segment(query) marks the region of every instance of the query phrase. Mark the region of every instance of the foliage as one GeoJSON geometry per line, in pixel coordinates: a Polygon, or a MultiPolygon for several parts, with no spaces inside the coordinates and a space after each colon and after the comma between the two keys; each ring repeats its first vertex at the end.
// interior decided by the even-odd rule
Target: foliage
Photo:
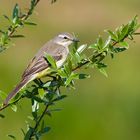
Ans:
{"type": "MultiPolygon", "coordinates": [[[[33,13],[35,8],[39,2],[41,0],[31,0],[29,9],[28,10],[26,13],[21,11],[19,5],[17,4],[15,4],[15,8],[14,6],[13,11],[11,17],[6,16],[8,15],[3,15],[5,19],[9,21],[10,24],[6,31],[0,30],[1,35],[0,40],[0,52],[2,52],[10,47],[12,45],[9,45],[10,42],[12,38],[19,38],[24,37],[24,35],[16,34],[18,28],[22,28],[26,26],[24,25],[30,25],[34,26],[37,24],[35,23],[34,23],[28,20],[29,18],[33,13]]],[[[56,2],[56,0],[51,0],[51,4],[52,3],[56,2]]]]}
{"type": "MultiPolygon", "coordinates": [[[[63,100],[68,96],[61,92],[61,88],[75,88],[75,81],[85,79],[90,77],[90,75],[85,73],[81,73],[83,68],[89,69],[87,68],[98,69],[103,75],[107,76],[106,70],[107,64],[104,63],[104,59],[108,56],[111,56],[111,58],[114,58],[115,54],[125,51],[129,48],[128,40],[133,40],[134,35],[139,34],[137,31],[140,26],[137,19],[137,15],[127,24],[119,27],[114,31],[108,30],[104,31],[108,34],[107,40],[106,38],[105,42],[101,36],[98,37],[96,42],[90,45],[89,46],[85,44],[80,46],[78,44],[74,44],[73,48],[71,51],[66,63],[61,68],[57,68],[55,60],[50,56],[46,54],[45,57],[47,62],[49,62],[51,67],[51,72],[44,81],[39,80],[35,80],[31,86],[26,88],[19,93],[15,98],[11,100],[9,104],[5,106],[1,103],[0,110],[2,110],[10,106],[12,110],[16,112],[17,110],[17,105],[21,100],[25,98],[30,100],[32,109],[31,116],[27,117],[31,120],[27,124],[27,130],[20,129],[23,134],[24,140],[30,140],[32,139],[39,140],[42,136],[50,131],[50,127],[45,123],[44,118],[46,115],[51,116],[54,111],[59,111],[61,110],[56,108],[52,109],[49,109],[55,106],[57,102],[63,100]]],[[[12,22],[6,15],[5,17],[12,23],[12,27],[11,25],[7,32],[2,32],[1,47],[4,51],[4,46],[9,42],[12,37],[21,37],[24,35],[13,35],[13,34],[17,28],[26,24],[34,25],[34,23],[28,22],[26,21],[28,17],[32,14],[34,8],[39,1],[40,0],[31,0],[31,6],[28,14],[20,14],[19,9],[17,3],[13,11],[12,22]]],[[[0,94],[1,99],[3,100],[6,98],[6,94],[1,91],[0,94]]],[[[10,134],[7,136],[12,139],[16,139],[16,137],[10,134]]],[[[6,117],[2,114],[0,116],[2,118],[6,117]]],[[[54,2],[56,1],[51,1],[54,2]]]]}

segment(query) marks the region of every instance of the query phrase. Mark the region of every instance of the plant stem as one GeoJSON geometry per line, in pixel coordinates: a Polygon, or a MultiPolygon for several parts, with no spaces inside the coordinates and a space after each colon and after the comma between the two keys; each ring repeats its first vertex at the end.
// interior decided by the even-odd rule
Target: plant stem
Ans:
{"type": "MultiPolygon", "coordinates": [[[[32,14],[35,7],[36,7],[40,0],[37,0],[36,3],[35,3],[33,8],[28,8],[30,9],[26,12],[28,13],[26,13],[20,17],[19,18],[23,24],[24,24],[24,23],[32,14]]],[[[10,25],[7,30],[6,32],[5,30],[5,35],[6,33],[8,37],[7,40],[10,40],[12,36],[16,31],[16,29],[20,26],[14,26],[14,27],[11,25],[10,25]]],[[[7,43],[3,44],[0,46],[2,48],[1,52],[4,50],[6,50],[6,47],[4,47],[7,43]]]]}
{"type": "Polygon", "coordinates": [[[5,109],[11,105],[15,104],[20,100],[26,96],[21,96],[21,97],[12,103],[6,104],[8,105],[2,105],[4,106],[0,108],[0,112],[1,111],[5,109]]]}
{"type": "Polygon", "coordinates": [[[47,104],[39,119],[36,123],[36,125],[35,125],[31,134],[29,140],[31,140],[34,135],[34,134],[36,131],[36,130],[40,124],[41,121],[45,115],[49,106],[49,104],[47,104]]]}
{"type": "MultiPolygon", "coordinates": [[[[71,70],[73,71],[77,71],[75,70],[79,69],[84,66],[91,62],[92,61],[88,60],[86,61],[80,65],[79,65],[76,67],[71,70]]],[[[111,46],[113,47],[114,46],[120,42],[113,42],[111,46]]],[[[98,53],[95,57],[96,58],[102,55],[102,53],[98,53]]],[[[125,40],[128,36],[125,36],[127,37],[124,37],[125,40]]]]}

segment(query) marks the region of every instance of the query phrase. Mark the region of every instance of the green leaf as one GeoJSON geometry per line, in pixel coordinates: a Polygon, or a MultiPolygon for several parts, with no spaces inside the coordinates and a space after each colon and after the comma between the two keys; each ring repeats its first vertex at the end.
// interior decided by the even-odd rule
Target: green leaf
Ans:
{"type": "Polygon", "coordinates": [[[35,133],[35,140],[40,140],[40,135],[37,133],[35,133]]]}
{"type": "Polygon", "coordinates": [[[13,17],[12,15],[13,19],[18,18],[19,12],[19,8],[18,4],[16,4],[13,10],[13,17]]]}
{"type": "Polygon", "coordinates": [[[69,62],[64,65],[64,70],[68,77],[71,73],[72,71],[72,69],[71,62],[69,62]]]}
{"type": "Polygon", "coordinates": [[[46,53],[45,52],[45,56],[47,60],[52,67],[52,68],[57,69],[57,66],[54,58],[50,55],[46,53]]]}
{"type": "Polygon", "coordinates": [[[7,135],[7,136],[12,139],[15,140],[16,140],[16,137],[10,134],[7,135]]]}
{"type": "Polygon", "coordinates": [[[33,116],[28,116],[27,118],[33,121],[34,119],[35,118],[38,116],[36,115],[35,117],[34,115],[33,113],[35,112],[32,112],[32,114],[33,116]]]}
{"type": "Polygon", "coordinates": [[[44,119],[41,124],[41,130],[43,130],[45,125],[44,119]]]}
{"type": "Polygon", "coordinates": [[[91,76],[86,74],[85,74],[71,73],[71,74],[67,79],[65,83],[66,86],[68,86],[73,80],[78,79],[82,79],[89,78],[91,76]]]}
{"type": "Polygon", "coordinates": [[[87,44],[84,44],[80,46],[77,50],[77,51],[80,55],[87,47],[87,44]]]}
{"type": "Polygon", "coordinates": [[[124,40],[124,39],[128,34],[129,29],[129,25],[128,24],[124,26],[121,32],[120,39],[120,40],[124,40]]]}
{"type": "Polygon", "coordinates": [[[1,30],[0,29],[0,33],[5,34],[5,32],[1,30]]]}
{"type": "Polygon", "coordinates": [[[41,134],[43,134],[49,132],[51,128],[50,127],[46,127],[42,129],[40,129],[42,130],[38,132],[41,134]]]}
{"type": "MultiPolygon", "coordinates": [[[[37,111],[33,112],[32,113],[33,119],[30,115],[30,119],[33,120],[37,120],[38,114],[37,116],[37,111]]],[[[29,117],[28,116],[28,118],[29,118],[29,117]]]]}
{"type": "Polygon", "coordinates": [[[6,15],[3,15],[5,19],[6,19],[11,22],[10,18],[6,15]]]}
{"type": "Polygon", "coordinates": [[[52,117],[51,111],[49,110],[47,110],[46,113],[49,117],[52,117]]]}
{"type": "Polygon", "coordinates": [[[101,49],[103,46],[103,40],[101,36],[99,36],[99,39],[98,37],[97,42],[101,49]]]}
{"type": "Polygon", "coordinates": [[[98,47],[97,43],[91,45],[87,48],[95,49],[98,49],[98,47]]]}
{"type": "Polygon", "coordinates": [[[63,95],[59,96],[57,98],[53,99],[52,103],[53,102],[59,101],[67,97],[67,95],[63,95]]]}
{"type": "Polygon", "coordinates": [[[4,118],[6,117],[2,114],[0,114],[0,118],[4,118]]]}
{"type": "Polygon", "coordinates": [[[17,110],[17,106],[12,104],[11,107],[11,108],[15,113],[17,110]]]}
{"type": "Polygon", "coordinates": [[[109,46],[111,42],[111,36],[109,36],[105,43],[103,48],[105,48],[109,47],[109,46]]]}
{"type": "Polygon", "coordinates": [[[104,68],[100,68],[99,70],[104,76],[108,77],[107,73],[104,68]]]}
{"type": "Polygon", "coordinates": [[[34,8],[36,0],[31,0],[31,10],[34,8]]]}
{"type": "Polygon", "coordinates": [[[114,53],[111,52],[110,55],[113,60],[114,57],[114,53]]]}
{"type": "Polygon", "coordinates": [[[57,112],[63,110],[60,108],[56,108],[58,109],[54,109],[48,110],[51,112],[57,112]]]}
{"type": "Polygon", "coordinates": [[[82,58],[82,56],[78,53],[76,52],[73,56],[73,62],[76,63],[80,63],[80,62],[82,58]]]}
{"type": "Polygon", "coordinates": [[[140,28],[140,24],[137,24],[135,27],[135,31],[136,31],[140,28]]]}
{"type": "Polygon", "coordinates": [[[23,129],[21,127],[21,130],[23,134],[24,138],[25,137],[25,133],[23,129]]]}
{"type": "Polygon", "coordinates": [[[39,108],[39,103],[37,101],[33,100],[32,107],[32,112],[36,112],[39,108]]]}
{"type": "Polygon", "coordinates": [[[38,91],[40,98],[43,99],[45,94],[45,92],[43,88],[39,88],[38,91]]]}
{"type": "Polygon", "coordinates": [[[102,62],[98,62],[100,63],[97,63],[97,67],[100,69],[101,68],[106,68],[108,66],[102,62]]]}
{"type": "Polygon", "coordinates": [[[121,36],[121,26],[120,28],[116,28],[116,33],[118,40],[118,42],[122,41],[121,36]]]}
{"type": "Polygon", "coordinates": [[[30,137],[33,131],[33,128],[31,127],[29,127],[29,129],[26,134],[24,138],[24,140],[30,140],[30,137]]]}
{"type": "Polygon", "coordinates": [[[36,96],[31,97],[36,101],[40,103],[41,103],[45,102],[40,98],[36,96]]]}
{"type": "Polygon", "coordinates": [[[38,25],[37,24],[32,22],[26,22],[28,21],[24,22],[24,24],[34,26],[38,25]]]}
{"type": "Polygon", "coordinates": [[[0,98],[3,100],[5,100],[7,96],[7,94],[0,90],[0,98]]]}
{"type": "Polygon", "coordinates": [[[78,75],[79,79],[83,79],[90,78],[90,75],[86,74],[80,74],[78,75]]]}
{"type": "Polygon", "coordinates": [[[125,41],[121,42],[119,42],[119,44],[121,47],[125,47],[128,48],[129,46],[129,44],[125,41]]]}
{"type": "Polygon", "coordinates": [[[137,16],[135,16],[133,20],[130,21],[128,25],[129,25],[129,32],[131,33],[134,29],[137,24],[137,16]]]}
{"type": "Polygon", "coordinates": [[[60,77],[65,78],[67,77],[67,75],[64,69],[65,68],[62,68],[57,71],[60,77]]]}
{"type": "Polygon", "coordinates": [[[110,30],[105,30],[111,37],[112,40],[117,41],[118,41],[118,39],[115,33],[110,30]]]}
{"type": "Polygon", "coordinates": [[[120,47],[118,48],[114,48],[114,52],[117,53],[122,52],[128,49],[124,47],[120,47]]]}

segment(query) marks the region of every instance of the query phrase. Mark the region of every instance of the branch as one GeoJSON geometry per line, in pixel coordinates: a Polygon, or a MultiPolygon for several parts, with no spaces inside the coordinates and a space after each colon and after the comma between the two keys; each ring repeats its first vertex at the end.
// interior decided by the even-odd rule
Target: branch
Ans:
{"type": "Polygon", "coordinates": [[[2,34],[0,38],[0,52],[2,52],[8,48],[9,47],[6,47],[11,39],[11,38],[15,37],[13,38],[18,37],[25,37],[22,35],[14,35],[14,34],[17,30],[19,27],[23,27],[25,24],[32,25],[37,25],[35,24],[30,22],[26,22],[28,19],[32,14],[35,8],[39,2],[41,0],[31,0],[31,4],[29,10],[28,9],[27,13],[21,13],[21,10],[20,12],[18,4],[16,4],[13,10],[13,14],[12,21],[8,16],[4,15],[5,18],[9,20],[11,24],[8,28],[7,31],[3,32],[5,31],[1,31],[2,34]]]}
{"type": "Polygon", "coordinates": [[[47,104],[39,119],[36,123],[33,129],[32,130],[32,131],[29,137],[29,140],[31,140],[34,135],[34,134],[36,131],[36,130],[40,124],[40,123],[45,115],[48,109],[49,105],[50,104],[47,104]]]}
{"type": "MultiPolygon", "coordinates": [[[[25,139],[30,140],[34,137],[39,140],[42,135],[47,132],[48,132],[48,127],[45,126],[44,121],[42,121],[42,120],[46,113],[47,115],[51,115],[52,110],[48,110],[49,105],[55,105],[55,102],[59,101],[66,97],[66,95],[62,95],[61,91],[60,90],[61,87],[68,88],[66,87],[73,88],[74,88],[74,81],[78,79],[84,79],[90,77],[88,76],[90,75],[86,74],[74,72],[78,69],[80,69],[85,66],[87,67],[85,68],[96,68],[105,75],[107,75],[104,68],[108,67],[107,66],[103,61],[108,55],[111,55],[112,59],[116,53],[119,53],[128,49],[128,44],[125,39],[128,39],[133,40],[133,35],[136,35],[136,31],[140,26],[137,22],[137,17],[134,18],[134,19],[127,24],[122,26],[118,28],[113,32],[109,30],[106,32],[109,34],[108,39],[104,41],[101,36],[98,37],[96,43],[93,44],[89,46],[85,45],[80,46],[76,48],[76,47],[70,52],[71,54],[67,61],[63,66],[62,68],[58,69],[57,68],[56,63],[52,56],[47,56],[49,55],[43,56],[45,57],[47,62],[49,62],[52,72],[48,75],[46,76],[49,76],[54,79],[49,79],[45,82],[40,81],[36,80],[35,82],[36,84],[31,86],[31,87],[26,88],[25,92],[24,93],[19,99],[12,103],[7,105],[8,106],[3,106],[0,110],[2,110],[17,102],[22,98],[26,97],[32,100],[32,113],[31,120],[35,122],[35,126],[34,127],[30,126],[30,123],[27,124],[28,129],[27,133],[24,132],[25,139]],[[39,105],[43,105],[45,109],[40,114],[39,105]],[[85,49],[89,50],[88,56],[87,57],[86,53],[82,53],[85,49]],[[42,123],[40,128],[40,125],[41,121],[42,123]]],[[[55,109],[53,110],[57,111],[60,109],[55,109]]]]}

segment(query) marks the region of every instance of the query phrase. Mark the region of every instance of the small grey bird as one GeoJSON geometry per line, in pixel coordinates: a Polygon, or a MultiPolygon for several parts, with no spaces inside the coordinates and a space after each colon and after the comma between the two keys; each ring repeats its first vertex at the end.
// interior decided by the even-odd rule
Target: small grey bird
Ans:
{"type": "Polygon", "coordinates": [[[22,78],[20,82],[10,94],[9,94],[4,102],[5,105],[7,105],[12,98],[24,87],[30,82],[36,79],[39,79],[44,76],[48,74],[49,74],[49,68],[50,66],[46,60],[45,61],[44,54],[46,53],[50,55],[55,59],[57,67],[59,68],[63,65],[66,60],[69,53],[69,51],[68,46],[74,42],[75,42],[79,41],[71,34],[69,33],[61,33],[48,42],[42,47],[31,61],[25,70],[22,76],[22,78]]]}

